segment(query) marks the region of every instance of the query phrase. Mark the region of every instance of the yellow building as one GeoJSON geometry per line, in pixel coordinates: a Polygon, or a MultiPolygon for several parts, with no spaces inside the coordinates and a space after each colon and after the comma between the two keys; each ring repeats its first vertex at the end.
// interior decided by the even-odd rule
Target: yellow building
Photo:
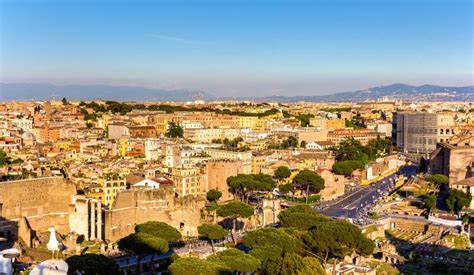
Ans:
{"type": "Polygon", "coordinates": [[[341,119],[331,119],[326,121],[326,129],[330,130],[343,129],[345,128],[345,120],[341,119]]]}
{"type": "Polygon", "coordinates": [[[197,195],[202,195],[204,191],[203,185],[203,176],[200,168],[194,167],[189,167],[185,168],[182,167],[178,168],[173,168],[171,177],[174,182],[175,186],[175,192],[181,197],[192,195],[196,196],[197,195]]]}
{"type": "Polygon", "coordinates": [[[254,116],[242,116],[240,117],[239,118],[239,127],[242,128],[249,128],[255,130],[260,130],[265,129],[267,118],[261,118],[254,116]]]}
{"type": "Polygon", "coordinates": [[[129,142],[127,138],[120,138],[118,141],[118,151],[120,156],[126,156],[126,155],[128,151],[129,146],[129,142]]]}
{"type": "Polygon", "coordinates": [[[127,189],[125,177],[115,173],[106,173],[102,177],[97,179],[96,182],[89,185],[85,188],[85,192],[86,196],[90,198],[94,198],[101,201],[106,207],[111,207],[118,193],[127,189]]]}
{"type": "Polygon", "coordinates": [[[111,206],[115,200],[115,199],[117,195],[120,191],[126,190],[126,178],[117,174],[104,174],[103,177],[98,180],[98,184],[102,185],[103,193],[103,197],[102,201],[104,205],[109,206],[111,206]]]}
{"type": "Polygon", "coordinates": [[[345,120],[343,119],[329,119],[322,117],[313,117],[315,118],[310,118],[310,125],[316,127],[318,127],[329,130],[344,129],[345,127],[345,120]]]}
{"type": "Polygon", "coordinates": [[[156,128],[157,135],[164,134],[168,129],[169,123],[174,122],[179,124],[179,122],[183,119],[174,114],[160,114],[149,118],[149,123],[154,124],[156,128]]]}
{"type": "Polygon", "coordinates": [[[256,174],[261,173],[262,169],[266,164],[266,162],[267,156],[264,154],[253,154],[252,161],[252,174],[256,174]]]}

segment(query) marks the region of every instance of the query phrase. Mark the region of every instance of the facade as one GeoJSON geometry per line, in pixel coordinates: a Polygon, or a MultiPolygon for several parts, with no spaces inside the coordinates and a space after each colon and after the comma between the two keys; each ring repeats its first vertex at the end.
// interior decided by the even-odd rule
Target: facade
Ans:
{"type": "Polygon", "coordinates": [[[319,169],[315,171],[324,179],[324,189],[320,191],[320,193],[322,200],[331,200],[343,195],[345,190],[345,179],[343,175],[337,175],[333,173],[327,169],[319,169]]]}
{"type": "Polygon", "coordinates": [[[250,151],[232,151],[220,149],[215,149],[209,148],[205,150],[205,153],[211,157],[211,159],[221,159],[240,160],[242,163],[242,173],[245,174],[251,174],[252,170],[252,152],[250,151]]]}
{"type": "Polygon", "coordinates": [[[203,175],[199,167],[178,167],[172,169],[171,179],[174,181],[175,187],[175,192],[179,197],[183,197],[191,195],[195,196],[205,194],[206,190],[204,189],[203,182],[203,175]]]}
{"type": "Polygon", "coordinates": [[[463,180],[461,180],[450,185],[451,188],[460,190],[471,195],[473,198],[469,207],[467,208],[474,209],[474,177],[470,177],[463,180]]]}
{"type": "Polygon", "coordinates": [[[443,143],[438,143],[436,150],[431,154],[430,165],[430,172],[433,174],[443,174],[448,176],[450,185],[457,182],[474,176],[474,146],[467,146],[460,144],[456,146],[451,144],[443,143]]]}
{"type": "Polygon", "coordinates": [[[108,138],[113,139],[119,139],[123,137],[127,137],[130,135],[128,129],[128,128],[125,124],[121,123],[109,123],[108,126],[108,138]]]}
{"type": "Polygon", "coordinates": [[[345,128],[345,120],[343,119],[328,119],[324,117],[313,117],[315,118],[310,118],[310,125],[314,127],[318,127],[324,129],[330,130],[343,129],[345,128]]]}
{"type": "Polygon", "coordinates": [[[205,173],[204,185],[205,193],[211,189],[215,189],[223,193],[221,199],[223,201],[229,200],[233,198],[229,190],[227,183],[227,178],[231,176],[235,176],[242,173],[242,163],[238,160],[234,160],[219,159],[215,160],[210,160],[206,162],[205,173]]]}
{"type": "Polygon", "coordinates": [[[155,139],[157,138],[153,139],[146,139],[145,142],[145,159],[149,161],[154,160],[158,160],[161,155],[160,143],[159,139],[155,139]]]}
{"type": "Polygon", "coordinates": [[[438,126],[437,128],[438,120],[438,114],[421,112],[398,112],[393,114],[392,129],[392,139],[393,145],[397,146],[400,150],[404,152],[424,154],[429,154],[436,149],[438,126]]]}
{"type": "Polygon", "coordinates": [[[362,145],[367,145],[369,141],[377,138],[377,134],[374,130],[366,129],[343,129],[339,130],[329,131],[327,140],[332,142],[337,145],[342,141],[349,138],[352,138],[361,142],[362,145]]]}
{"type": "Polygon", "coordinates": [[[128,126],[128,130],[129,134],[132,138],[153,138],[157,137],[157,132],[155,127],[153,126],[128,126]]]}

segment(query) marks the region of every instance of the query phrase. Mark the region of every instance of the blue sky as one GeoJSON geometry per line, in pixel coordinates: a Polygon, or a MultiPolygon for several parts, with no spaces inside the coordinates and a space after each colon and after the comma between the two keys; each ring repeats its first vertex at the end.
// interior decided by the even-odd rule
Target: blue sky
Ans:
{"type": "Polygon", "coordinates": [[[189,89],[206,90],[217,95],[315,95],[356,89],[399,82],[418,85],[426,83],[457,86],[473,84],[473,0],[381,0],[261,1],[257,0],[183,1],[81,1],[75,0],[47,1],[1,0],[0,5],[0,77],[3,82],[37,82],[128,85],[138,85],[169,89],[189,89]]]}

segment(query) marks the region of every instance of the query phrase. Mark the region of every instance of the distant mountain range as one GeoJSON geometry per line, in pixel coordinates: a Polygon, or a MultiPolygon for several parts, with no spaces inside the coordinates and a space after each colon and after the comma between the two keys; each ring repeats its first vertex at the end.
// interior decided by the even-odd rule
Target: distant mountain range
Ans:
{"type": "Polygon", "coordinates": [[[204,100],[219,100],[217,99],[294,102],[298,101],[319,102],[329,101],[340,102],[356,102],[379,99],[383,97],[400,100],[409,101],[474,101],[474,86],[456,87],[451,87],[430,85],[414,86],[399,83],[385,86],[381,86],[350,92],[335,93],[330,95],[314,96],[278,96],[256,97],[252,98],[246,97],[234,98],[220,97],[204,91],[151,89],[138,86],[81,85],[57,85],[46,83],[0,83],[0,100],[5,100],[60,99],[64,97],[73,100],[91,100],[98,99],[124,101],[134,100],[147,101],[192,101],[199,97],[204,100]]]}
{"type": "Polygon", "coordinates": [[[350,92],[344,92],[320,96],[290,96],[292,97],[281,96],[267,97],[263,100],[272,101],[278,101],[293,102],[297,101],[320,102],[328,101],[341,102],[358,102],[370,100],[376,100],[385,97],[392,99],[407,101],[474,101],[474,86],[456,87],[437,86],[433,85],[412,86],[410,85],[397,83],[385,86],[381,86],[350,92]]]}
{"type": "Polygon", "coordinates": [[[138,100],[143,101],[147,100],[162,101],[184,101],[195,100],[197,96],[205,100],[215,99],[215,96],[203,91],[174,90],[151,89],[138,86],[120,86],[98,85],[57,85],[46,83],[0,83],[0,100],[5,100],[60,99],[65,98],[73,100],[92,100],[97,99],[123,101],[134,100],[138,100]]]}

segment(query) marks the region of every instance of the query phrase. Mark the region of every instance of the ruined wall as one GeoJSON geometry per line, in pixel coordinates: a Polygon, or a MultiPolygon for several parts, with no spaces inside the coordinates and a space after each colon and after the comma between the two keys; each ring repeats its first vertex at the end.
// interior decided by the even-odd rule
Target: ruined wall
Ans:
{"type": "MultiPolygon", "coordinates": [[[[46,231],[49,227],[54,226],[59,232],[69,232],[69,226],[68,219],[69,215],[74,209],[71,203],[71,198],[76,192],[75,186],[61,177],[48,177],[43,178],[4,182],[0,182],[0,216],[4,219],[18,223],[22,217],[26,218],[28,223],[33,230],[40,231],[46,231]]],[[[19,232],[23,232],[23,228],[19,228],[19,232]]]]}
{"type": "Polygon", "coordinates": [[[222,196],[220,200],[223,201],[231,200],[233,197],[228,190],[229,188],[227,184],[227,178],[231,176],[235,176],[240,173],[243,173],[242,162],[237,160],[209,160],[206,165],[206,174],[204,186],[204,193],[211,189],[215,189],[222,192],[222,196]]]}
{"type": "Polygon", "coordinates": [[[442,143],[441,143],[435,152],[431,155],[430,165],[431,173],[434,174],[439,173],[444,174],[449,177],[449,183],[452,184],[461,180],[474,176],[474,146],[465,146],[459,147],[442,143]]]}
{"type": "Polygon", "coordinates": [[[149,221],[158,221],[165,222],[174,227],[180,230],[183,236],[193,236],[197,235],[197,227],[200,223],[200,210],[204,205],[204,200],[193,197],[189,197],[180,199],[174,197],[174,192],[167,190],[146,189],[144,190],[127,190],[119,193],[114,204],[111,209],[105,211],[105,239],[113,242],[129,234],[134,232],[135,225],[149,221]]]}

